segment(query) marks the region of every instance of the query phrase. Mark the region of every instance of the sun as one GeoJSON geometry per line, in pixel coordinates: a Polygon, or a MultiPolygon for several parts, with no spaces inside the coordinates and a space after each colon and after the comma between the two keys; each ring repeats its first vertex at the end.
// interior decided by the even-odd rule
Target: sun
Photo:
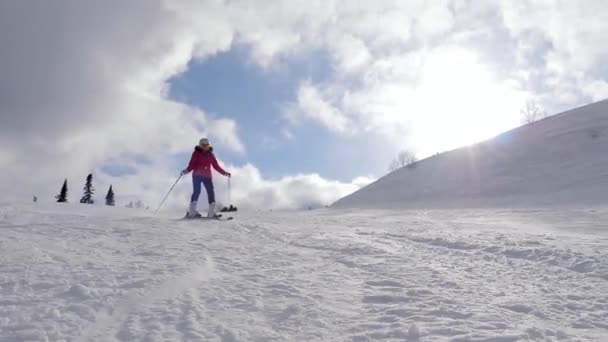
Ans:
{"type": "Polygon", "coordinates": [[[445,48],[434,51],[426,60],[422,67],[420,84],[416,91],[416,105],[417,109],[413,123],[413,141],[422,157],[484,140],[519,125],[519,108],[523,100],[523,93],[513,84],[507,81],[497,81],[487,66],[481,64],[473,52],[460,48],[445,48]]]}

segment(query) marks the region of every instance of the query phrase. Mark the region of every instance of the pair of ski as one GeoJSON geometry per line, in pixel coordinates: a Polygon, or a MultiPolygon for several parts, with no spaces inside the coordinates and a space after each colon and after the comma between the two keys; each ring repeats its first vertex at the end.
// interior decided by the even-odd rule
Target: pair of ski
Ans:
{"type": "Polygon", "coordinates": [[[224,217],[220,214],[216,215],[213,217],[203,216],[203,215],[191,217],[186,214],[182,219],[185,220],[205,220],[224,221],[228,221],[233,219],[235,217],[224,217]]]}

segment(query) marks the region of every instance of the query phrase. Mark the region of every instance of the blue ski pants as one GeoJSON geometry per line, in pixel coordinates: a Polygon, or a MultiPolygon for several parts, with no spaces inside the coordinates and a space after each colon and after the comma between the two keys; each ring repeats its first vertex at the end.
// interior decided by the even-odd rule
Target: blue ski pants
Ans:
{"type": "Polygon", "coordinates": [[[207,194],[208,202],[210,204],[215,202],[215,198],[214,189],[212,179],[213,178],[196,175],[192,175],[193,187],[193,192],[191,198],[191,202],[198,201],[201,191],[201,182],[204,186],[207,194]]]}

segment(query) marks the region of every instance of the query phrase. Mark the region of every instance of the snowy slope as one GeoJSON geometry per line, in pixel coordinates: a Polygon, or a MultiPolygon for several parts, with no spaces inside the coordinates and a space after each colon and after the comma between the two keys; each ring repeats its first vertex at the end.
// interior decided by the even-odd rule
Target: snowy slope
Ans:
{"type": "Polygon", "coordinates": [[[79,205],[0,205],[0,341],[392,341],[608,341],[608,210],[529,211],[453,210],[383,212],[328,210],[297,213],[238,214],[237,220],[226,222],[189,222],[167,217],[146,216],[146,212],[79,205]]]}
{"type": "Polygon", "coordinates": [[[445,153],[423,160],[412,167],[400,169],[334,203],[333,208],[395,208],[508,207],[571,205],[608,205],[608,100],[556,115],[532,124],[505,133],[489,141],[445,153]]]}

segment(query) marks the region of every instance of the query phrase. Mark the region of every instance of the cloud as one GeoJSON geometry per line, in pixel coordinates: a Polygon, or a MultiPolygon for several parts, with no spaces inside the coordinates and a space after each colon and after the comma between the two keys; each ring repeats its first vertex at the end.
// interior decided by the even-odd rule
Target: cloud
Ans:
{"type": "Polygon", "coordinates": [[[317,88],[308,83],[302,83],[299,88],[297,98],[297,103],[290,105],[286,115],[292,122],[296,122],[302,118],[307,118],[318,122],[330,130],[340,133],[352,133],[351,124],[349,118],[322,96],[317,88]]]}
{"type": "MultiPolygon", "coordinates": [[[[297,20],[283,20],[288,23],[298,23],[298,28],[286,23],[282,30],[297,32],[300,49],[325,49],[333,59],[335,76],[317,83],[304,83],[299,89],[296,116],[292,107],[288,107],[288,118],[315,121],[333,132],[345,135],[361,132],[376,132],[385,136],[389,145],[418,145],[425,155],[470,142],[466,137],[473,135],[475,139],[486,138],[519,123],[518,113],[528,97],[538,98],[553,113],[605,97],[604,84],[608,77],[607,63],[608,50],[604,33],[608,27],[607,6],[602,0],[583,3],[559,1],[505,1],[486,3],[459,0],[431,2],[422,1],[369,3],[343,6],[329,6],[319,18],[295,9],[297,20]],[[470,126],[485,126],[485,132],[471,132],[470,126]]],[[[288,10],[283,17],[291,18],[288,10]]]]}
{"type": "Polygon", "coordinates": [[[490,68],[483,65],[475,53],[455,45],[443,45],[438,47],[380,58],[366,68],[366,73],[357,86],[334,80],[314,84],[306,83],[299,88],[297,110],[288,113],[298,119],[314,120],[334,132],[345,135],[379,132],[392,146],[414,146],[422,157],[457,146],[488,138],[506,129],[519,124],[519,109],[526,96],[514,79],[498,80],[490,68]]]}
{"type": "MultiPolygon", "coordinates": [[[[258,169],[249,164],[236,169],[239,176],[232,180],[233,191],[232,198],[236,203],[244,203],[245,207],[260,209],[302,209],[310,207],[321,207],[329,205],[338,199],[359,189],[363,181],[350,182],[329,181],[315,174],[306,174],[286,176],[276,180],[265,180],[261,175],[258,169]]],[[[226,188],[220,185],[220,191],[226,188]]]]}
{"type": "Polygon", "coordinates": [[[372,58],[371,54],[367,46],[363,40],[346,34],[342,39],[338,39],[336,43],[338,46],[331,50],[332,56],[337,65],[337,68],[343,73],[354,73],[361,70],[361,68],[370,62],[372,58]]]}
{"type": "Polygon", "coordinates": [[[553,1],[532,1],[528,0],[518,2],[502,1],[501,5],[505,26],[516,38],[523,38],[529,31],[541,33],[551,44],[559,59],[559,63],[576,70],[586,70],[608,56],[608,52],[605,47],[606,38],[604,33],[608,28],[608,15],[606,15],[606,3],[600,0],[583,2],[553,1]]]}
{"type": "Polygon", "coordinates": [[[377,180],[373,177],[365,176],[360,176],[351,181],[353,185],[359,188],[361,188],[370,184],[377,180]]]}
{"type": "Polygon", "coordinates": [[[238,152],[243,153],[245,152],[245,148],[241,141],[239,140],[237,132],[237,125],[234,120],[224,119],[219,119],[214,121],[210,124],[209,133],[210,137],[214,138],[220,144],[231,150],[238,152]]]}
{"type": "Polygon", "coordinates": [[[601,100],[608,99],[608,82],[597,80],[595,80],[588,83],[584,89],[584,93],[589,96],[595,101],[599,101],[601,100]]]}
{"type": "Polygon", "coordinates": [[[504,27],[518,44],[520,48],[539,50],[535,47],[544,46],[544,51],[534,54],[528,54],[517,66],[522,69],[535,69],[539,81],[532,90],[542,96],[548,107],[558,109],[565,109],[564,107],[578,105],[598,98],[585,90],[595,83],[605,81],[608,77],[608,73],[602,67],[608,58],[607,40],[604,33],[608,28],[608,19],[606,3],[600,0],[582,2],[554,1],[528,1],[501,1],[498,6],[503,18],[504,27]],[[537,58],[539,54],[545,58],[539,64],[537,58]]]}

